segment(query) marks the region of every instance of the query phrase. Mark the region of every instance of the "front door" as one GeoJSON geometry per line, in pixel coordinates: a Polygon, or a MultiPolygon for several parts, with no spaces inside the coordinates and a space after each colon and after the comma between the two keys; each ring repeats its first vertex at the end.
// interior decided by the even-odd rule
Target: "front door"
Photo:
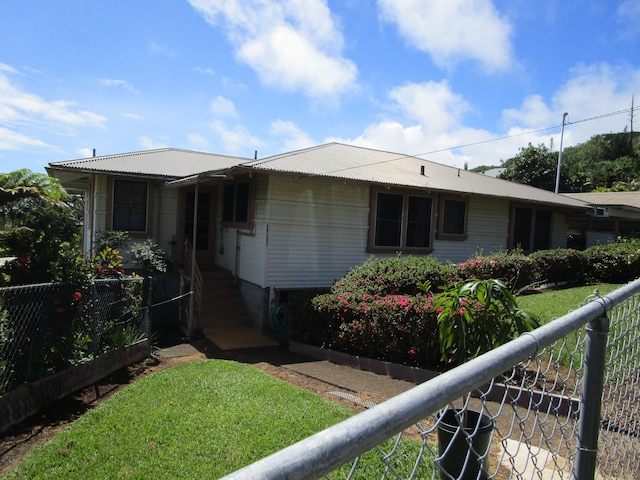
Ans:
{"type": "Polygon", "coordinates": [[[194,215],[195,199],[195,190],[185,191],[183,197],[183,218],[181,235],[182,233],[182,239],[193,239],[194,225],[194,219],[196,224],[196,235],[195,246],[197,262],[202,266],[213,265],[215,260],[215,190],[204,190],[201,186],[199,189],[197,205],[197,215],[194,215]]]}

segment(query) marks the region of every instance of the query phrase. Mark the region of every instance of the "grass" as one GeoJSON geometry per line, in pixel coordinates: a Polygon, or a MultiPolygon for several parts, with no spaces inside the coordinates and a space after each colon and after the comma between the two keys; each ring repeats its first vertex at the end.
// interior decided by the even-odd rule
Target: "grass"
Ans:
{"type": "Polygon", "coordinates": [[[518,304],[520,308],[534,315],[540,320],[541,324],[545,324],[554,319],[562,316],[577,308],[597,289],[601,295],[608,293],[620,287],[620,285],[614,284],[602,284],[598,285],[585,286],[554,290],[542,293],[517,297],[518,304]]]}
{"type": "MultiPolygon", "coordinates": [[[[600,295],[604,295],[620,287],[618,284],[601,284],[554,290],[542,293],[518,297],[517,301],[520,308],[537,317],[541,325],[545,324],[570,312],[577,309],[597,289],[600,295]]],[[[584,349],[585,329],[581,328],[568,334],[561,340],[548,347],[543,357],[547,360],[556,360],[565,367],[581,371],[582,367],[581,353],[584,349]]]]}
{"type": "MultiPolygon", "coordinates": [[[[149,376],[127,387],[81,418],[51,441],[28,455],[25,459],[7,478],[56,479],[117,478],[136,479],[159,478],[219,478],[351,416],[351,411],[340,404],[323,399],[309,392],[272,377],[252,366],[221,360],[208,360],[184,364],[149,376]]],[[[395,456],[400,471],[410,472],[422,442],[403,439],[400,454],[395,456]]],[[[378,454],[368,453],[361,461],[361,475],[355,478],[379,478],[382,467],[378,454]]],[[[431,478],[432,462],[428,461],[421,465],[423,476],[431,478]]],[[[344,467],[336,478],[345,477],[349,467],[344,467]]]]}

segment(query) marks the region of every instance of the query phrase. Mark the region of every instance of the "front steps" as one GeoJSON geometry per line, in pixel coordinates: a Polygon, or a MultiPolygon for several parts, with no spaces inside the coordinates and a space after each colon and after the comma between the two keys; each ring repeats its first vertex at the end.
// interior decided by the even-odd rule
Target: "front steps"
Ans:
{"type": "Polygon", "coordinates": [[[229,271],[213,267],[201,270],[203,283],[202,300],[199,318],[199,327],[205,335],[212,330],[222,327],[239,326],[250,326],[250,321],[239,289],[229,271]]]}

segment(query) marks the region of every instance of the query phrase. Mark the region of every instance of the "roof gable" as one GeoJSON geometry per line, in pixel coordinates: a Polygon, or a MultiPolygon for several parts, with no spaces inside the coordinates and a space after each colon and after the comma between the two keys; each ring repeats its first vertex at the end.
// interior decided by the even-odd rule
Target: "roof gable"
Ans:
{"type": "Polygon", "coordinates": [[[245,158],[207,153],[170,148],[93,157],[51,163],[49,168],[85,172],[106,173],[145,176],[170,179],[175,179],[212,171],[223,171],[248,160],[245,158]]]}

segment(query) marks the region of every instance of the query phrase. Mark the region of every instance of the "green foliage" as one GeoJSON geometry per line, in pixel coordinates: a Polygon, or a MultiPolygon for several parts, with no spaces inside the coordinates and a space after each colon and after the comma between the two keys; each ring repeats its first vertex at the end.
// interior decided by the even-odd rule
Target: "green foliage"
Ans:
{"type": "Polygon", "coordinates": [[[435,288],[456,279],[456,265],[441,263],[431,256],[416,257],[412,256],[398,256],[390,258],[371,258],[362,265],[354,268],[342,279],[332,287],[332,292],[336,293],[347,292],[363,294],[393,295],[402,294],[414,295],[419,292],[418,284],[428,280],[435,288]]]}
{"type": "Polygon", "coordinates": [[[640,239],[623,239],[619,238],[615,243],[604,245],[599,245],[591,247],[584,252],[587,268],[585,274],[589,282],[597,283],[601,282],[608,283],[624,283],[636,278],[640,277],[640,239]]]}
{"type": "Polygon", "coordinates": [[[161,272],[166,272],[167,266],[165,258],[165,251],[149,238],[144,242],[140,242],[134,243],[128,251],[133,255],[133,259],[137,266],[150,273],[161,272]]]}
{"type": "Polygon", "coordinates": [[[458,270],[457,276],[462,279],[474,278],[481,279],[500,279],[511,288],[515,290],[525,288],[538,280],[535,267],[529,256],[523,254],[520,249],[515,249],[511,251],[497,251],[484,256],[478,255],[468,261],[457,265],[458,270]]]}
{"type": "Polygon", "coordinates": [[[552,250],[542,250],[534,252],[528,255],[529,263],[535,271],[535,277],[537,282],[548,283],[560,283],[583,284],[586,280],[586,269],[588,260],[585,256],[584,252],[572,249],[554,249],[552,250]]]}
{"type": "MultiPolygon", "coordinates": [[[[564,149],[562,159],[560,192],[579,192],[619,190],[637,190],[640,177],[640,154],[638,148],[633,148],[629,133],[613,133],[596,135],[586,142],[564,149]]],[[[503,162],[504,172],[498,177],[513,181],[554,191],[555,187],[555,179],[557,172],[558,153],[541,144],[537,146],[529,145],[521,150],[517,155],[503,162]]]]}
{"type": "Polygon", "coordinates": [[[438,350],[435,315],[433,313],[433,296],[429,294],[405,295],[401,294],[387,295],[345,292],[341,293],[332,292],[313,298],[312,305],[325,326],[323,341],[328,348],[385,361],[421,366],[432,366],[438,363],[438,350]]]}
{"type": "Polygon", "coordinates": [[[521,148],[517,155],[505,161],[502,166],[505,170],[497,177],[504,179],[552,191],[555,189],[556,176],[557,170],[557,153],[552,152],[548,147],[543,144],[534,146],[530,143],[526,148],[521,148]]]}
{"type": "MultiPolygon", "coordinates": [[[[446,364],[455,366],[463,363],[470,359],[487,352],[509,341],[518,335],[538,327],[538,322],[533,316],[521,310],[509,288],[501,280],[488,279],[482,280],[475,279],[448,286],[434,298],[433,307],[437,314],[441,359],[446,364]]],[[[423,290],[428,290],[428,286],[423,285],[423,290]]]]}
{"type": "Polygon", "coordinates": [[[593,247],[583,252],[570,249],[545,250],[526,255],[519,251],[490,253],[487,257],[479,255],[458,265],[440,264],[431,257],[397,257],[385,259],[371,259],[361,266],[353,269],[333,286],[328,293],[302,292],[295,295],[295,305],[291,309],[294,339],[309,344],[381,360],[430,368],[438,368],[442,361],[451,364],[492,348],[535,325],[535,319],[516,307],[513,291],[531,290],[541,284],[625,283],[640,276],[640,239],[621,240],[613,244],[593,247]],[[447,322],[441,314],[444,310],[449,316],[447,322]],[[469,343],[458,346],[464,337],[469,343]]]}
{"type": "MultiPolygon", "coordinates": [[[[211,360],[184,364],[146,377],[127,387],[85,415],[47,444],[31,453],[19,467],[8,474],[7,479],[26,478],[53,479],[122,478],[150,479],[157,478],[212,479],[220,478],[352,416],[352,412],[344,406],[270,376],[250,365],[222,360],[211,360]]],[[[391,460],[395,472],[408,479],[415,461],[421,453],[422,439],[409,439],[405,434],[396,446],[393,438],[381,448],[397,452],[391,460]]],[[[376,451],[361,457],[354,478],[380,478],[380,454],[376,451]]],[[[432,478],[433,463],[426,452],[413,478],[432,478]]],[[[348,478],[350,465],[346,465],[331,478],[348,478]]]]}
{"type": "Polygon", "coordinates": [[[96,233],[96,237],[95,241],[96,251],[101,251],[108,247],[112,249],[120,250],[125,247],[130,240],[130,236],[128,232],[124,231],[101,231],[96,233]]]}
{"type": "Polygon", "coordinates": [[[96,278],[118,278],[123,277],[125,273],[123,268],[122,257],[117,250],[107,246],[102,250],[95,254],[92,259],[94,270],[94,274],[96,278]]]}

